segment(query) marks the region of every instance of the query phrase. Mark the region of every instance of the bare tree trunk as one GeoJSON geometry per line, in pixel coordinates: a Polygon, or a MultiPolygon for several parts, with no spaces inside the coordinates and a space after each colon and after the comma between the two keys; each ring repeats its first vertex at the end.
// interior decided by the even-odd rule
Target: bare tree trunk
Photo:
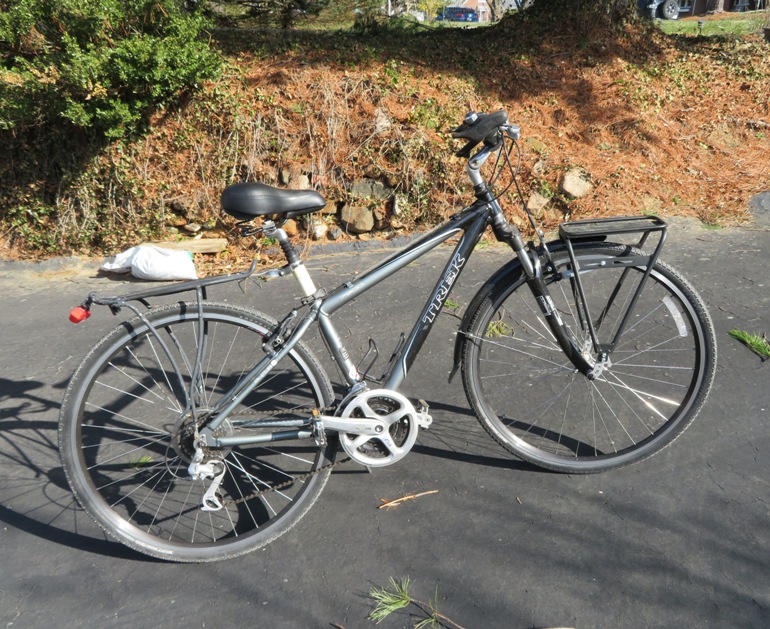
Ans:
{"type": "Polygon", "coordinates": [[[490,21],[495,22],[499,20],[502,16],[504,12],[502,8],[502,0],[488,0],[488,5],[490,9],[490,21]]]}

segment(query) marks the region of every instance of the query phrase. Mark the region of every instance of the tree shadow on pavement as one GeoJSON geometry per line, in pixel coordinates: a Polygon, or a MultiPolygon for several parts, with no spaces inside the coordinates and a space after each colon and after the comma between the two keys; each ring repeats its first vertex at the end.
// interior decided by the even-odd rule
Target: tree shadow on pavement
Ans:
{"type": "Polygon", "coordinates": [[[429,428],[420,432],[417,444],[413,447],[412,452],[471,465],[532,472],[552,473],[517,459],[501,447],[482,428],[472,411],[466,408],[438,402],[430,402],[430,411],[434,421],[429,428]]]}
{"type": "MultiPolygon", "coordinates": [[[[136,559],[146,561],[150,559],[132,551],[121,544],[107,540],[81,509],[72,495],[59,460],[57,439],[59,399],[46,398],[47,384],[30,380],[16,381],[0,377],[0,462],[0,521],[41,538],[76,549],[111,557],[136,559]]],[[[55,385],[55,390],[66,387],[65,382],[55,385]]]]}

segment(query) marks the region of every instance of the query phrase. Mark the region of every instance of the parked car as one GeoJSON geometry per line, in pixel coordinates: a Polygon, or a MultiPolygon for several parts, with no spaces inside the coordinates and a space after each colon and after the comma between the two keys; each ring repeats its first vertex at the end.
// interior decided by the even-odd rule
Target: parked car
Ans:
{"type": "Polygon", "coordinates": [[[680,0],[638,0],[638,5],[639,9],[644,16],[652,18],[659,17],[670,20],[678,19],[680,11],[680,0]]]}
{"type": "Polygon", "coordinates": [[[447,7],[435,17],[436,21],[476,22],[479,22],[479,17],[476,11],[472,9],[463,7],[447,7]]]}

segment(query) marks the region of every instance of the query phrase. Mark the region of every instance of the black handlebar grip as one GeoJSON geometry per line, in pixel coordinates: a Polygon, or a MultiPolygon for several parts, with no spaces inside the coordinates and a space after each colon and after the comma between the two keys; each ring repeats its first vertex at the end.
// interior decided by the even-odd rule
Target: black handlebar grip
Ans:
{"type": "Polygon", "coordinates": [[[481,113],[467,116],[464,122],[458,127],[451,131],[452,137],[456,139],[464,139],[469,140],[461,150],[455,154],[459,157],[469,157],[471,152],[476,145],[483,141],[489,146],[494,146],[498,144],[497,136],[499,127],[508,123],[508,118],[507,113],[502,109],[498,111],[490,114],[485,114],[481,113]]]}
{"type": "Polygon", "coordinates": [[[505,125],[508,121],[507,113],[503,110],[489,114],[478,113],[474,121],[469,117],[458,127],[452,130],[452,137],[459,139],[466,139],[477,143],[483,141],[498,130],[500,126],[505,125]]]}

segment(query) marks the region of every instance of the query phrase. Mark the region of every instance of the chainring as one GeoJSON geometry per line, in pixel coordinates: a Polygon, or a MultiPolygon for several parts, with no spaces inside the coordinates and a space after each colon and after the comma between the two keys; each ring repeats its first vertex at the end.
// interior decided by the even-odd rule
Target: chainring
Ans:
{"type": "Polygon", "coordinates": [[[381,436],[361,435],[350,433],[340,433],[339,437],[342,447],[351,459],[363,465],[371,467],[382,467],[390,465],[400,460],[409,453],[416,440],[419,428],[416,409],[408,399],[395,391],[387,389],[377,389],[359,393],[344,408],[340,416],[347,418],[367,418],[384,420],[389,427],[381,436]]]}

